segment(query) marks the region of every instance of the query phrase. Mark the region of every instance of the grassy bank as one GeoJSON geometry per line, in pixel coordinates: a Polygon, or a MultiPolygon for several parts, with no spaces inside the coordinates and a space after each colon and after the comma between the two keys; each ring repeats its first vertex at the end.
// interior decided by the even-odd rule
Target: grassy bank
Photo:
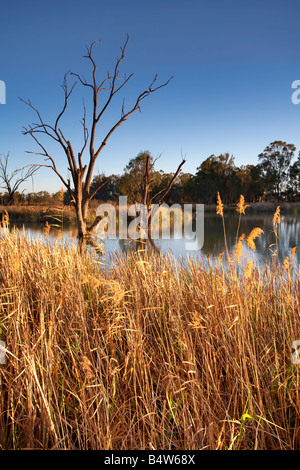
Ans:
{"type": "MultiPolygon", "coordinates": [[[[57,223],[57,218],[61,218],[63,214],[63,225],[65,226],[76,225],[76,216],[74,206],[65,206],[61,207],[45,205],[24,205],[6,206],[0,205],[0,221],[5,211],[8,213],[11,223],[21,224],[26,223],[30,224],[32,223],[45,224],[48,220],[48,223],[57,223]]],[[[258,203],[249,204],[247,211],[248,214],[265,214],[263,213],[273,214],[277,206],[277,203],[264,202],[258,203]]],[[[296,216],[300,216],[300,203],[281,203],[280,205],[282,213],[296,216]]],[[[97,207],[101,202],[94,200],[91,204],[88,223],[92,223],[96,214],[97,207]]],[[[236,205],[224,205],[224,213],[236,213],[236,205]]],[[[210,213],[216,213],[216,205],[204,204],[205,212],[210,213]]],[[[115,205],[118,216],[118,206],[113,203],[115,205]]]]}
{"type": "Polygon", "coordinates": [[[5,211],[9,216],[10,222],[19,224],[28,223],[30,224],[33,223],[45,224],[46,222],[51,223],[57,223],[57,219],[59,216],[60,220],[63,213],[63,221],[65,225],[76,224],[76,215],[73,206],[63,206],[63,212],[61,207],[45,205],[18,205],[6,206],[0,205],[0,221],[5,211]]]}
{"type": "MultiPolygon", "coordinates": [[[[16,205],[8,206],[0,205],[0,221],[4,213],[7,212],[11,223],[21,224],[26,223],[30,224],[33,223],[44,224],[47,222],[50,224],[62,224],[65,226],[72,225],[76,225],[76,217],[75,208],[71,205],[56,205],[16,205]]],[[[88,223],[91,223],[94,219],[98,205],[96,201],[91,202],[88,223]]]]}
{"type": "MultiPolygon", "coordinates": [[[[257,202],[255,203],[249,203],[249,207],[247,209],[247,214],[265,214],[263,213],[272,214],[275,212],[278,203],[274,202],[257,202]]],[[[281,202],[280,205],[282,213],[296,216],[300,215],[300,202],[291,203],[285,202],[281,202]]],[[[236,205],[232,204],[232,205],[224,205],[224,213],[229,213],[236,212],[236,205]]],[[[215,213],[216,209],[216,205],[205,205],[205,212],[211,212],[215,213]]]]}
{"type": "Polygon", "coordinates": [[[34,242],[7,232],[0,237],[0,277],[1,287],[0,308],[1,338],[7,345],[7,363],[0,366],[0,448],[83,449],[300,449],[300,433],[299,366],[292,364],[292,344],[300,335],[299,308],[299,277],[295,276],[293,263],[259,270],[250,264],[246,269],[226,264],[207,269],[200,262],[191,261],[187,267],[175,262],[170,258],[139,253],[113,259],[109,269],[90,255],[80,257],[72,246],[63,248],[58,244],[51,250],[47,243],[34,242]]]}

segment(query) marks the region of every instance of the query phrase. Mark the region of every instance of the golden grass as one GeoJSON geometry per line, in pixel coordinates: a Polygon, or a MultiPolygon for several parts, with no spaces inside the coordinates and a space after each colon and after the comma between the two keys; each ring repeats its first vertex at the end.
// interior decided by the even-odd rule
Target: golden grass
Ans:
{"type": "MultiPolygon", "coordinates": [[[[7,211],[11,222],[18,223],[44,223],[47,221],[51,221],[51,216],[55,217],[57,205],[53,204],[54,205],[24,205],[0,206],[0,217],[7,211]]],[[[65,223],[76,223],[76,216],[74,208],[71,206],[64,206],[64,213],[65,223]]]]}
{"type": "MultiPolygon", "coordinates": [[[[63,219],[64,225],[76,225],[76,215],[74,205],[63,205],[63,201],[62,199],[63,195],[61,191],[57,202],[53,202],[49,204],[35,205],[14,205],[8,206],[0,205],[0,220],[4,214],[7,213],[12,224],[13,223],[35,223],[44,224],[47,220],[52,226],[57,222],[57,218],[63,219]]],[[[92,223],[96,215],[96,211],[99,205],[99,201],[95,200],[91,200],[88,219],[88,223],[92,223]]]]}
{"type": "Polygon", "coordinates": [[[299,310],[299,280],[291,258],[287,267],[276,265],[259,269],[250,260],[245,267],[235,263],[223,264],[221,257],[216,267],[192,259],[186,266],[167,256],[148,255],[142,252],[113,258],[108,269],[91,255],[79,256],[73,246],[64,247],[57,242],[51,249],[47,243],[22,237],[15,231],[4,230],[0,242],[0,313],[1,339],[7,343],[7,363],[0,366],[0,448],[5,449],[192,449],[300,449],[300,433],[299,366],[293,365],[291,344],[300,337],[299,310]]]}

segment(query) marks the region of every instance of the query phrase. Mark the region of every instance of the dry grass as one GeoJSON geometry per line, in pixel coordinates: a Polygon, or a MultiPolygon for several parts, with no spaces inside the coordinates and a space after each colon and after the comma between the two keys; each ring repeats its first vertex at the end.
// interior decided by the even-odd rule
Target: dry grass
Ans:
{"type": "MultiPolygon", "coordinates": [[[[54,205],[20,205],[4,206],[0,205],[0,219],[5,210],[9,215],[10,221],[13,223],[44,223],[50,220],[57,215],[57,205],[53,204],[54,205]]],[[[75,209],[71,206],[64,206],[64,221],[66,224],[75,223],[76,221],[75,209]]]]}
{"type": "Polygon", "coordinates": [[[300,449],[299,366],[291,364],[292,342],[299,338],[299,277],[295,275],[292,256],[287,266],[265,267],[259,270],[250,260],[246,268],[236,263],[221,262],[213,268],[192,259],[186,267],[166,256],[149,256],[142,252],[112,259],[109,270],[89,254],[80,258],[73,246],[65,247],[58,243],[51,249],[46,242],[28,240],[15,232],[3,231],[0,242],[0,315],[1,337],[7,345],[7,363],[0,366],[0,449],[36,448],[50,449],[300,449]]]}

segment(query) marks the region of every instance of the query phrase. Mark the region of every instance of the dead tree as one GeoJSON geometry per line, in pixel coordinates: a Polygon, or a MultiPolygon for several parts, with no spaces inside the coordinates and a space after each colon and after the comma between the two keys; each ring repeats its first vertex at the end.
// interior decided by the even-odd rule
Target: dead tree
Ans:
{"type": "Polygon", "coordinates": [[[17,169],[9,173],[8,167],[9,159],[9,152],[5,155],[0,157],[0,179],[2,182],[1,188],[7,191],[8,197],[7,203],[8,205],[13,203],[16,192],[19,190],[20,185],[26,181],[33,176],[36,171],[38,170],[38,166],[30,166],[25,168],[17,169]]]}
{"type": "Polygon", "coordinates": [[[81,244],[84,240],[91,240],[91,235],[96,229],[100,221],[99,216],[88,228],[87,223],[88,210],[90,201],[97,192],[108,180],[102,181],[92,192],[90,188],[96,161],[113,133],[131,114],[140,109],[141,102],[148,96],[168,84],[173,77],[161,85],[157,85],[157,74],[154,78],[147,89],[139,94],[134,104],[126,110],[123,102],[120,117],[106,134],[102,142],[97,142],[96,131],[105,112],[111,103],[114,97],[128,82],[132,78],[133,74],[119,78],[119,67],[124,58],[129,37],[127,36],[125,43],[121,50],[121,55],[117,60],[112,74],[108,74],[99,84],[96,76],[97,66],[93,56],[93,47],[101,41],[92,43],[87,49],[87,53],[84,57],[88,59],[91,65],[91,81],[89,82],[81,75],[69,72],[65,75],[62,87],[64,92],[64,103],[61,111],[53,124],[47,124],[42,117],[38,109],[33,106],[30,100],[24,102],[37,114],[38,122],[25,128],[22,134],[31,136],[40,148],[41,152],[28,152],[44,157],[46,163],[40,166],[51,168],[56,174],[67,189],[75,206],[79,239],[81,244]],[[83,127],[83,145],[76,153],[71,142],[61,129],[61,120],[67,108],[70,96],[73,91],[76,81],[69,89],[68,80],[69,75],[75,76],[82,86],[91,91],[92,107],[91,126],[87,127],[86,111],[84,106],[83,118],[81,122],[83,127]],[[64,178],[57,168],[55,157],[50,153],[40,139],[41,134],[54,141],[62,148],[65,155],[68,169],[70,173],[70,178],[64,178]],[[99,104],[101,92],[107,93],[102,108],[99,104]],[[87,152],[87,163],[83,161],[87,152]]]}
{"type": "Polygon", "coordinates": [[[152,194],[151,188],[151,184],[155,177],[156,176],[152,176],[155,163],[161,157],[158,157],[151,163],[151,157],[148,152],[146,156],[143,175],[140,185],[140,190],[141,202],[146,210],[147,226],[147,234],[146,241],[142,240],[144,234],[142,229],[141,232],[141,237],[137,241],[138,248],[143,251],[146,247],[149,252],[153,251],[157,253],[160,251],[152,237],[152,219],[153,213],[152,211],[154,204],[157,209],[164,201],[171,189],[181,171],[182,167],[186,161],[184,158],[178,166],[176,171],[170,179],[165,188],[154,194],[152,194]]]}
{"type": "Polygon", "coordinates": [[[147,208],[148,229],[151,234],[151,226],[152,204],[161,205],[170,191],[186,160],[184,158],[178,166],[176,171],[170,179],[166,187],[162,189],[158,192],[154,194],[151,193],[151,183],[155,177],[151,177],[152,171],[154,167],[155,163],[159,157],[157,158],[151,163],[150,156],[148,153],[146,157],[143,177],[140,185],[141,197],[141,202],[147,208]]]}

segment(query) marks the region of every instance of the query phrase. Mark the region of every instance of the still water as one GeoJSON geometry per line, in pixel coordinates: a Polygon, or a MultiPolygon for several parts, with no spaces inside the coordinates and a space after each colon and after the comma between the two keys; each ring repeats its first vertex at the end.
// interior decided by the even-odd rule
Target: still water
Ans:
{"type": "MultiPolygon", "coordinates": [[[[221,217],[213,213],[206,213],[204,219],[204,243],[201,249],[195,250],[188,250],[187,247],[188,240],[171,238],[167,240],[159,239],[155,241],[156,246],[160,252],[164,254],[170,252],[177,258],[187,259],[189,257],[201,256],[203,255],[214,258],[217,258],[219,254],[225,251],[224,235],[222,221],[221,217]]],[[[262,214],[258,215],[243,215],[240,223],[239,235],[243,234],[247,237],[253,228],[260,227],[264,232],[259,238],[255,240],[256,248],[255,253],[251,249],[243,251],[245,255],[249,255],[259,263],[261,263],[266,260],[271,260],[273,254],[276,249],[276,238],[274,233],[273,214],[262,214]]],[[[286,256],[290,255],[291,248],[297,246],[295,258],[297,264],[300,260],[300,249],[299,245],[300,237],[300,216],[281,215],[281,222],[278,233],[279,237],[277,241],[278,255],[279,260],[283,261],[286,256]]],[[[116,251],[126,252],[137,249],[137,245],[135,241],[115,239],[106,239],[105,244],[105,254],[107,258],[116,251]]],[[[228,249],[229,253],[233,252],[233,247],[235,243],[238,223],[238,214],[233,213],[225,215],[225,224],[228,249]]],[[[43,232],[43,227],[36,224],[26,225],[17,228],[22,232],[25,231],[30,237],[36,239],[37,237],[46,238],[43,232]]],[[[60,239],[65,243],[76,243],[76,228],[64,228],[60,239]]],[[[48,237],[51,242],[58,238],[58,233],[52,229],[48,237]]]]}

